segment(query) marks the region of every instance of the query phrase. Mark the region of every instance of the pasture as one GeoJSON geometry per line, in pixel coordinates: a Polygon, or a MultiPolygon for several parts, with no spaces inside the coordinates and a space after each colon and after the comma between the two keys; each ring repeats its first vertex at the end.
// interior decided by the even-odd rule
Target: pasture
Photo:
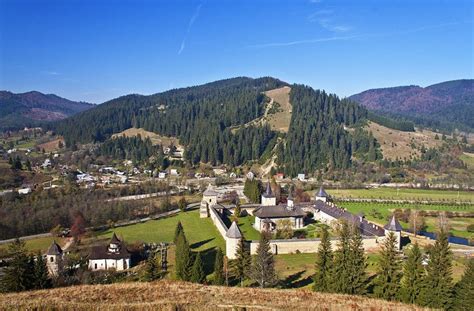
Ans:
{"type": "MultiPolygon", "coordinates": [[[[452,202],[467,202],[474,203],[474,192],[470,191],[442,190],[413,189],[401,188],[397,189],[381,187],[382,188],[364,189],[333,189],[327,190],[327,193],[336,198],[374,199],[395,200],[431,201],[452,202]]],[[[470,210],[474,211],[474,204],[470,210]]]]}

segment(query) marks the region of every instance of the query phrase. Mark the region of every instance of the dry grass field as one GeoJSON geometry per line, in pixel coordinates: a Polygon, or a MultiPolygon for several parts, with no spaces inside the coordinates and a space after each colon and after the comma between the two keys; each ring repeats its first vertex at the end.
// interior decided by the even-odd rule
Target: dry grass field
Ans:
{"type": "Polygon", "coordinates": [[[59,146],[60,142],[63,146],[65,144],[64,139],[65,138],[60,137],[58,138],[53,140],[42,144],[40,144],[37,146],[41,149],[40,150],[44,149],[46,153],[52,152],[56,151],[60,149],[59,146]]]}
{"type": "Polygon", "coordinates": [[[150,141],[151,139],[153,145],[158,145],[168,146],[172,144],[179,148],[183,147],[179,144],[179,140],[177,138],[173,137],[162,136],[152,132],[147,131],[142,128],[130,128],[128,129],[123,131],[119,133],[112,135],[113,138],[118,137],[125,135],[126,137],[130,137],[137,136],[139,133],[142,138],[150,138],[150,141]]]}
{"type": "Polygon", "coordinates": [[[317,293],[307,290],[284,290],[210,286],[174,281],[159,281],[151,283],[126,283],[107,285],[93,285],[77,286],[47,290],[6,294],[0,295],[0,310],[7,310],[167,310],[373,310],[423,310],[414,306],[356,296],[317,293]]]}
{"type": "Polygon", "coordinates": [[[421,131],[417,130],[414,132],[406,132],[388,128],[373,122],[369,122],[368,130],[372,132],[374,136],[380,144],[384,158],[393,160],[398,157],[400,159],[409,159],[411,155],[415,156],[419,156],[419,150],[413,148],[412,144],[418,148],[419,148],[423,145],[427,148],[434,147],[438,147],[442,145],[441,134],[438,134],[439,140],[435,140],[436,133],[428,130],[421,131]]]}
{"type": "Polygon", "coordinates": [[[265,95],[272,99],[271,105],[267,108],[267,112],[275,102],[280,105],[278,112],[270,114],[266,114],[266,120],[270,125],[272,129],[278,131],[286,133],[288,131],[291,119],[292,107],[289,100],[289,95],[291,88],[287,86],[280,88],[276,89],[265,92],[265,95]]]}

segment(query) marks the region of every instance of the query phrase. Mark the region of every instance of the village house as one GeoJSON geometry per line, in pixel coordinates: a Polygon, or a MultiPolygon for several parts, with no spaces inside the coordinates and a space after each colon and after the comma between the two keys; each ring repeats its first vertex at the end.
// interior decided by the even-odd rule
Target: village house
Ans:
{"type": "Polygon", "coordinates": [[[112,269],[118,271],[124,270],[130,268],[131,255],[121,240],[114,233],[108,245],[105,246],[103,245],[96,246],[92,248],[88,260],[88,265],[89,269],[93,271],[102,270],[108,270],[112,269]]]}

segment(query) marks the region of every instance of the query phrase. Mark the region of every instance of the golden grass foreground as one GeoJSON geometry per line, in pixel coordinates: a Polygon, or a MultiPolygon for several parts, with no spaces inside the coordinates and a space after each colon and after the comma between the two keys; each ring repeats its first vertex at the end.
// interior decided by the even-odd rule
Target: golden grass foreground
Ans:
{"type": "Polygon", "coordinates": [[[421,308],[404,304],[356,296],[317,293],[307,290],[285,290],[208,286],[190,283],[166,280],[149,283],[124,283],[108,285],[86,285],[27,292],[4,294],[0,295],[0,310],[7,310],[169,310],[373,310],[424,310],[421,308]]]}

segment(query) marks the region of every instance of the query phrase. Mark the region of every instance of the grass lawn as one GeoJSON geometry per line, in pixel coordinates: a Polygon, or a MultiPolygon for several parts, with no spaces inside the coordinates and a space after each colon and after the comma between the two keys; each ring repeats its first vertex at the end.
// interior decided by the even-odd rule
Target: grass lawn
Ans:
{"type": "MultiPolygon", "coordinates": [[[[39,251],[44,252],[46,251],[51,244],[53,240],[57,240],[55,241],[61,246],[65,245],[65,240],[62,238],[54,237],[56,238],[50,237],[44,237],[42,238],[38,238],[25,241],[26,247],[27,250],[33,253],[35,253],[39,251]]],[[[1,255],[7,252],[9,244],[4,244],[0,245],[0,255],[1,255]]]]}
{"type": "Polygon", "coordinates": [[[187,238],[194,251],[200,251],[209,249],[217,246],[225,250],[225,242],[215,227],[210,218],[199,219],[199,210],[182,212],[177,215],[158,220],[154,220],[139,224],[116,228],[99,233],[97,238],[110,238],[113,231],[119,236],[129,243],[138,241],[149,242],[173,242],[175,229],[178,221],[181,221],[187,238]]]}
{"type": "Polygon", "coordinates": [[[275,268],[280,279],[283,280],[283,287],[290,288],[311,288],[313,282],[312,277],[315,272],[315,266],[316,254],[283,254],[275,256],[275,268]]]}
{"type": "MultiPolygon", "coordinates": [[[[450,230],[451,234],[455,236],[462,237],[470,239],[474,239],[474,233],[467,231],[467,226],[474,223],[474,218],[469,218],[457,217],[455,218],[449,218],[449,222],[450,230]]],[[[437,229],[437,222],[439,220],[435,217],[425,217],[425,222],[427,226],[425,231],[431,232],[435,232],[437,229]]]]}
{"type": "Polygon", "coordinates": [[[248,215],[248,216],[238,218],[238,222],[239,228],[243,235],[246,240],[259,240],[260,238],[260,234],[252,225],[255,221],[255,217],[253,216],[248,215]]]}
{"type": "Polygon", "coordinates": [[[400,188],[399,190],[392,188],[378,188],[374,189],[331,189],[326,191],[335,198],[353,198],[376,199],[412,200],[431,200],[440,201],[457,202],[461,201],[474,203],[474,192],[466,191],[438,190],[414,189],[408,189],[400,188]]]}
{"type": "Polygon", "coordinates": [[[465,153],[459,157],[468,167],[470,169],[474,169],[474,154],[470,153],[465,153]]]}

